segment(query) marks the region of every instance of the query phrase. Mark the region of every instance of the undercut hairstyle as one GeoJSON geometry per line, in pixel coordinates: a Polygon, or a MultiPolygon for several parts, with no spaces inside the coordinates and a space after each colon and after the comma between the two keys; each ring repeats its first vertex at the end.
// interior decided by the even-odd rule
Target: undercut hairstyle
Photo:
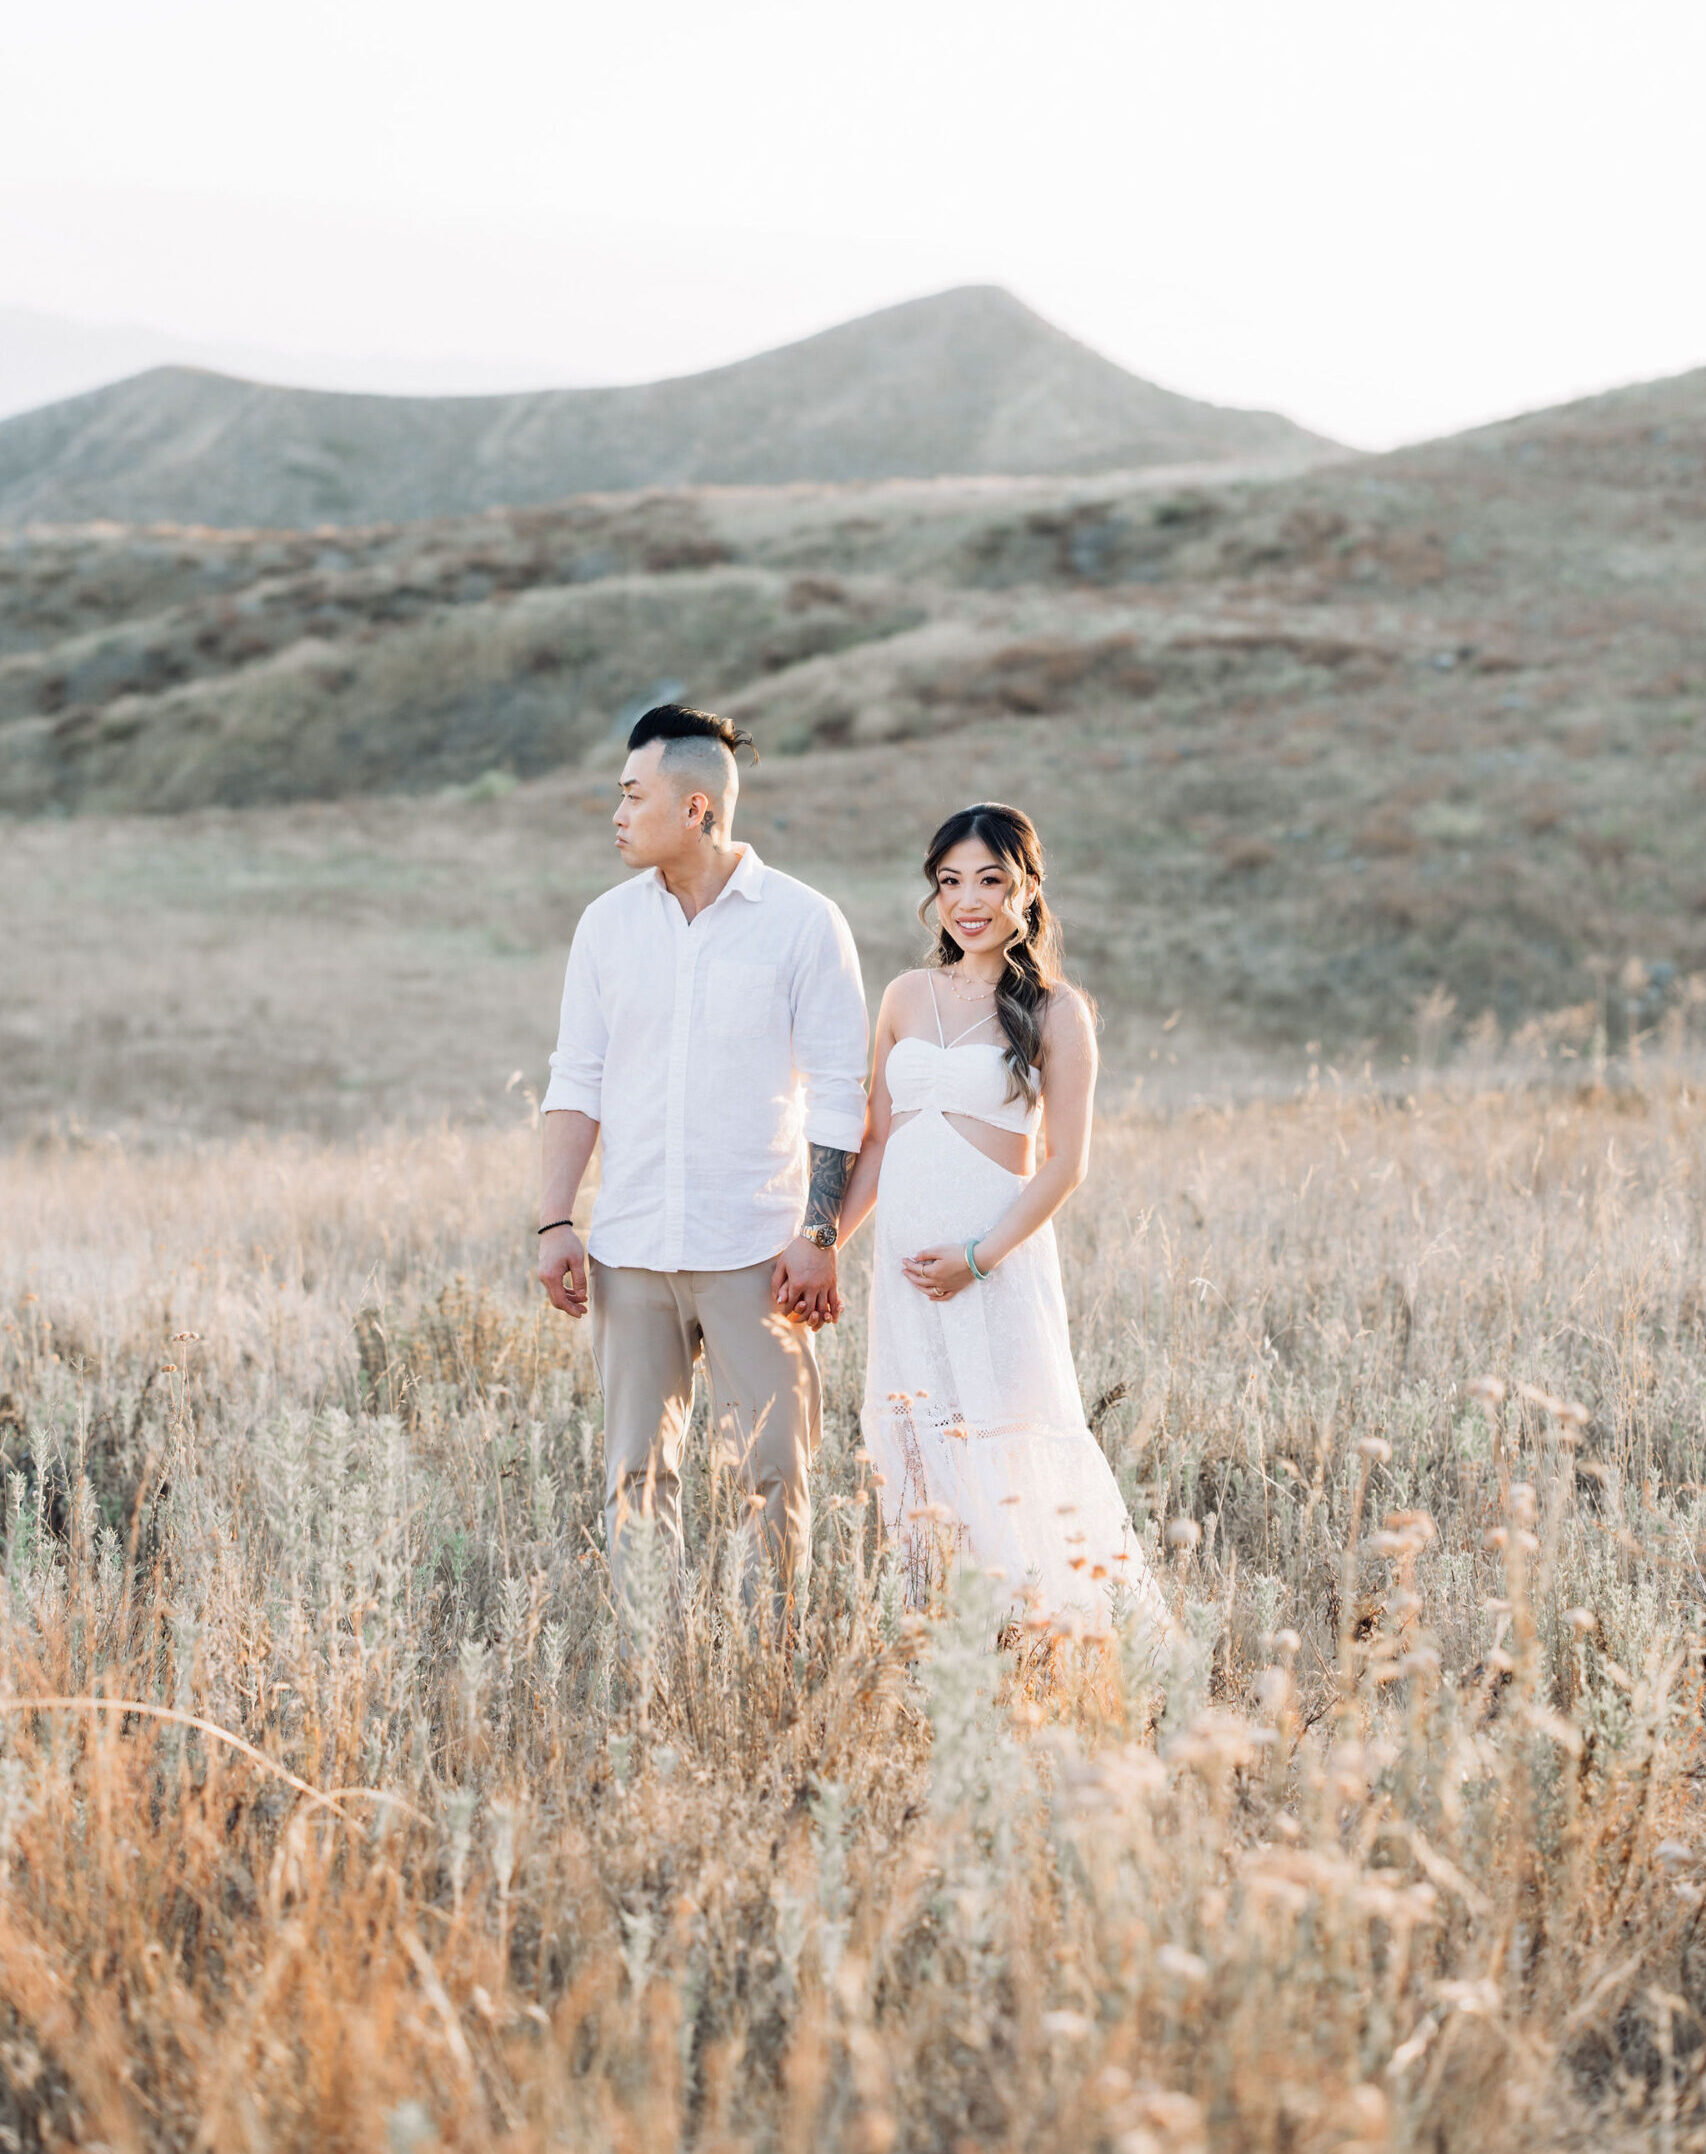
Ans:
{"type": "Polygon", "coordinates": [[[666,743],[665,756],[669,754],[669,743],[706,741],[720,745],[732,756],[743,747],[752,750],[754,762],[759,759],[750,733],[721,717],[689,706],[663,704],[648,710],[633,727],[627,742],[629,752],[635,751],[658,739],[666,743]]]}
{"type": "MultiPolygon", "coordinates": [[[[689,789],[703,791],[718,805],[733,784],[738,790],[738,775],[733,758],[742,746],[750,750],[756,763],[758,754],[750,734],[723,717],[688,706],[665,704],[649,709],[633,727],[627,743],[630,753],[659,740],[663,745],[659,767],[689,789]]],[[[716,826],[715,806],[707,808],[700,826],[708,837],[716,826]]]]}

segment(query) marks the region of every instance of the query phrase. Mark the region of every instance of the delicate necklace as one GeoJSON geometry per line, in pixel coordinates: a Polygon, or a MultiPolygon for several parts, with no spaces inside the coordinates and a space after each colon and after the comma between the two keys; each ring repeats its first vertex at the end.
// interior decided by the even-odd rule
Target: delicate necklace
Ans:
{"type": "Polygon", "coordinates": [[[973,1005],[995,994],[995,986],[989,985],[983,993],[973,994],[965,993],[954,970],[945,968],[943,974],[950,988],[951,994],[964,1004],[973,1005]]]}

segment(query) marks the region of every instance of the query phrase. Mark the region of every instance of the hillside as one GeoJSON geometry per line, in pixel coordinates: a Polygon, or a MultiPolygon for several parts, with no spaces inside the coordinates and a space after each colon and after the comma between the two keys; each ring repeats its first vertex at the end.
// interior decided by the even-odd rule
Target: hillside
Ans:
{"type": "Polygon", "coordinates": [[[897,306],[717,371],[641,386],[478,397],[377,397],[286,388],[169,366],[0,423],[0,522],[112,520],[279,527],[416,519],[556,501],[584,492],[693,484],[776,484],[950,474],[1065,473],[1204,461],[1307,460],[1332,448],[1276,415],[1223,409],[1155,388],[1078,343],[996,288],[968,288],[897,306]]]}
{"type": "Polygon", "coordinates": [[[1436,989],[1456,998],[1433,1034],[1473,1024],[1537,1057],[1697,1022],[1706,1004],[1706,375],[1690,375],[1399,454],[1269,479],[968,480],[610,495],[468,519],[304,535],[112,530],[35,534],[0,551],[0,813],[0,901],[11,929],[0,1009],[0,1090],[9,1127],[58,1111],[297,1119],[335,1129],[404,1107],[472,1109],[537,1061],[575,911],[615,874],[606,818],[625,714],[667,686],[720,704],[754,727],[765,757],[746,782],[742,825],[766,856],[831,888],[853,919],[874,981],[915,947],[913,861],[935,819],[973,794],[1020,799],[1043,825],[1075,962],[1102,999],[1113,1068],[1164,1074],[1182,1044],[1385,1059],[1416,1050],[1415,1008],[1436,989]]]}

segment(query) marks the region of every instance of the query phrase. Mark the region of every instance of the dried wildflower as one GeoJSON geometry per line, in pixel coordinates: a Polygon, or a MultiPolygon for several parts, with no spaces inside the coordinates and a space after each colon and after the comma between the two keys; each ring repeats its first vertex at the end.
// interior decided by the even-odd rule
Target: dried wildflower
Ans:
{"type": "Polygon", "coordinates": [[[1052,2038],[1076,2042],[1086,2039],[1093,2031],[1093,2023],[1081,2013],[1066,2009],[1046,2011],[1041,2018],[1042,2029],[1052,2038]]]}
{"type": "Polygon", "coordinates": [[[1208,1963],[1198,1955],[1171,1944],[1163,1944],[1156,1953],[1156,1965],[1161,1972],[1190,1989],[1197,1989],[1206,1985],[1209,1975],[1208,1963]]]}
{"type": "Polygon", "coordinates": [[[1563,1399],[1526,1382],[1519,1382],[1516,1387],[1518,1397],[1553,1419],[1575,1428],[1586,1427],[1592,1418],[1589,1409],[1579,1402],[1563,1399]]]}
{"type": "Polygon", "coordinates": [[[1288,1671],[1282,1667],[1270,1666],[1261,1672],[1255,1687],[1258,1706],[1268,1718],[1277,1720],[1289,1703],[1292,1692],[1292,1680],[1288,1671]]]}

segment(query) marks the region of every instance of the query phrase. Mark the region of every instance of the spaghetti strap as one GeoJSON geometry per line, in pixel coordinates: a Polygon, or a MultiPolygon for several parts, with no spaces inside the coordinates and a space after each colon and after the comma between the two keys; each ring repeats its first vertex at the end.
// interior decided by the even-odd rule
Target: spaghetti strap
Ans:
{"type": "Polygon", "coordinates": [[[950,1049],[990,1022],[996,1013],[992,1011],[957,1033],[953,1042],[946,1041],[942,1020],[939,1001],[935,988],[935,974],[927,972],[927,980],[937,1025],[939,1045],[945,1049],[950,1049]]]}

